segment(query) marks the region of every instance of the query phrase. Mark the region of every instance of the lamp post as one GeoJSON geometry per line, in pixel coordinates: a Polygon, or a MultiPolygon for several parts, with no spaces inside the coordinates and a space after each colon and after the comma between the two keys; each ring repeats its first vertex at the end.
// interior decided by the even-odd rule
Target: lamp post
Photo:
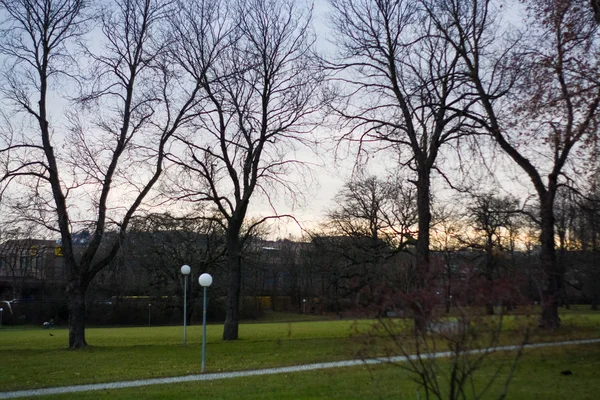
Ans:
{"type": "Polygon", "coordinates": [[[148,305],[148,326],[151,326],[151,308],[152,304],[150,302],[148,305]]]}
{"type": "Polygon", "coordinates": [[[306,305],[307,299],[305,298],[302,299],[303,305],[303,314],[306,314],[306,305]]]}
{"type": "Polygon", "coordinates": [[[211,275],[207,273],[200,274],[199,281],[200,284],[203,288],[203,328],[202,351],[202,363],[201,372],[203,373],[205,370],[205,364],[206,342],[206,316],[207,310],[206,312],[207,302],[207,288],[211,285],[213,280],[211,275]]]}
{"type": "Polygon", "coordinates": [[[0,308],[0,328],[2,327],[3,313],[3,308],[0,308]]]}
{"type": "Polygon", "coordinates": [[[181,272],[184,277],[184,297],[183,320],[183,325],[184,329],[183,340],[183,345],[186,346],[186,342],[187,342],[186,338],[187,318],[187,278],[191,271],[191,269],[189,265],[183,265],[181,268],[181,272]]]}

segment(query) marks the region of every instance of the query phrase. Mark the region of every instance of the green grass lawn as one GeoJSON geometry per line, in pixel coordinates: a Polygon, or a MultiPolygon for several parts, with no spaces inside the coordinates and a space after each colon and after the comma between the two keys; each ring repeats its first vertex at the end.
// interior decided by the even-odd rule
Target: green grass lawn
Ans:
{"type": "MultiPolygon", "coordinates": [[[[365,366],[318,371],[231,379],[218,381],[196,382],[150,386],[131,389],[123,389],[50,396],[47,399],[127,399],[139,398],[148,399],[189,399],[196,398],[233,400],[246,399],[425,399],[423,391],[412,381],[405,370],[396,366],[384,365],[369,368],[365,366]]],[[[560,348],[548,348],[527,351],[518,368],[509,388],[507,399],[580,400],[596,400],[600,391],[600,380],[597,375],[600,364],[600,345],[583,345],[560,348]],[[574,375],[564,377],[560,372],[569,368],[574,375]]],[[[476,377],[482,381],[488,378],[496,370],[493,362],[491,367],[483,369],[476,377]]],[[[486,398],[496,398],[501,390],[501,383],[493,387],[486,398]]],[[[446,361],[440,361],[440,368],[444,368],[446,361]]],[[[498,362],[503,356],[497,356],[494,362],[498,362]]]]}
{"type": "MultiPolygon", "coordinates": [[[[92,328],[85,332],[90,347],[77,351],[66,350],[68,331],[64,329],[47,330],[39,329],[0,329],[0,391],[13,390],[194,374],[200,373],[201,326],[189,326],[188,331],[188,347],[182,347],[182,327],[92,328]]],[[[258,323],[240,324],[240,341],[222,342],[222,325],[209,325],[207,331],[207,372],[234,371],[356,358],[366,342],[360,334],[370,330],[373,320],[337,320],[333,321],[258,323]]],[[[140,397],[173,398],[192,398],[205,388],[214,388],[213,398],[239,397],[243,393],[234,388],[246,388],[251,394],[253,386],[258,390],[252,398],[262,398],[258,382],[269,385],[268,393],[273,392],[273,398],[313,398],[336,397],[336,393],[357,392],[357,397],[339,395],[339,398],[367,398],[358,394],[379,387],[383,398],[399,393],[392,384],[399,379],[395,368],[379,367],[374,380],[369,371],[359,368],[255,378],[241,378],[231,381],[196,383],[138,388],[134,392],[123,390],[123,398],[132,398],[132,393],[144,393],[140,397]],[[228,397],[217,394],[222,388],[230,388],[228,397]],[[324,397],[318,394],[327,387],[331,388],[324,397]],[[342,377],[334,383],[328,383],[333,377],[342,377]]],[[[576,308],[563,314],[564,327],[554,333],[534,332],[532,341],[550,341],[600,336],[600,313],[576,308]]],[[[584,372],[598,364],[598,346],[575,346],[570,354],[555,349],[531,350],[532,354],[547,354],[557,352],[556,362],[570,363],[569,358],[587,360],[578,362],[584,372]]],[[[404,398],[417,398],[413,389],[410,396],[404,398]]],[[[516,379],[514,391],[518,392],[519,385],[516,379]]],[[[532,380],[526,377],[523,385],[532,380]]],[[[580,378],[573,376],[573,382],[580,378]]],[[[70,398],[80,398],[78,394],[70,398]]]]}
{"type": "MultiPolygon", "coordinates": [[[[200,373],[201,326],[190,326],[187,333],[188,347],[182,347],[183,327],[105,328],[91,328],[86,330],[86,337],[90,346],[84,350],[72,351],[65,349],[68,339],[67,329],[43,330],[20,330],[0,331],[0,377],[0,391],[30,388],[136,379],[200,373]]],[[[356,326],[369,326],[371,321],[343,321],[253,324],[240,324],[240,340],[227,342],[221,340],[223,326],[210,324],[207,328],[207,369],[212,372],[242,370],[353,358],[360,343],[355,332],[356,326]]]]}

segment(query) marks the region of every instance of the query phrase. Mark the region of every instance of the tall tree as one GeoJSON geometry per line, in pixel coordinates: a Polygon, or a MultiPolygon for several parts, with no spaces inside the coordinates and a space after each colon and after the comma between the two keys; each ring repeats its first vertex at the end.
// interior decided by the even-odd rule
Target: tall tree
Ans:
{"type": "Polygon", "coordinates": [[[178,97],[178,101],[168,101],[174,77],[162,62],[163,48],[159,27],[171,4],[156,0],[119,0],[99,3],[94,9],[84,0],[1,0],[1,9],[6,16],[1,28],[0,53],[7,57],[7,67],[3,72],[2,92],[6,101],[15,107],[15,117],[24,116],[23,129],[2,130],[2,183],[20,184],[30,196],[17,202],[17,209],[30,216],[35,212],[51,217],[43,220],[47,228],[60,234],[68,283],[66,291],[69,311],[69,348],[85,347],[85,295],[91,281],[118,253],[132,217],[156,183],[163,169],[164,149],[175,130],[186,121],[186,116],[195,102],[194,91],[178,97]],[[84,43],[87,30],[101,34],[90,48],[82,48],[87,64],[93,68],[90,80],[83,78],[77,67],[82,58],[76,58],[75,42],[84,43]],[[82,88],[77,104],[77,113],[62,115],[60,98],[66,105],[69,87],[82,88]],[[79,226],[89,228],[92,235],[81,251],[74,250],[72,230],[79,226]],[[117,231],[117,235],[106,235],[111,226],[117,231]],[[98,22],[97,30],[92,30],[92,22],[98,22]]]}
{"type": "MultiPolygon", "coordinates": [[[[422,291],[428,286],[425,281],[430,267],[431,177],[437,167],[438,157],[446,144],[459,138],[468,132],[463,115],[471,104],[465,102],[456,70],[459,56],[454,48],[432,32],[433,26],[423,15],[416,2],[404,0],[331,0],[333,28],[340,34],[335,39],[340,55],[331,67],[338,71],[340,85],[338,101],[332,102],[333,111],[341,118],[342,126],[348,128],[345,138],[358,142],[364,150],[368,142],[375,142],[387,149],[394,149],[399,155],[401,166],[408,167],[414,172],[418,215],[418,230],[416,248],[416,261],[420,276],[422,291]]],[[[425,305],[426,293],[416,293],[413,306],[418,329],[424,329],[430,312],[425,305]]]]}
{"type": "Polygon", "coordinates": [[[499,146],[523,171],[531,181],[538,197],[540,210],[540,262],[546,276],[542,304],[541,325],[548,328],[559,327],[558,305],[563,279],[556,257],[554,203],[561,176],[564,174],[571,156],[598,137],[600,93],[600,39],[597,25],[581,0],[534,0],[526,2],[531,12],[526,25],[531,28],[519,44],[503,45],[498,16],[501,5],[491,0],[478,1],[468,0],[424,1],[424,4],[439,33],[460,55],[461,65],[479,102],[479,112],[470,114],[472,118],[486,130],[499,146]],[[512,116],[505,111],[510,108],[512,116]]]}
{"type": "Polygon", "coordinates": [[[313,129],[308,120],[317,108],[316,90],[322,75],[316,70],[312,51],[314,39],[311,29],[311,10],[302,3],[290,0],[236,0],[232,1],[206,1],[198,8],[196,2],[185,2],[185,11],[172,20],[172,29],[176,36],[177,46],[174,54],[183,70],[202,81],[202,92],[207,100],[193,129],[185,135],[178,135],[179,142],[185,149],[185,155],[170,154],[170,159],[181,168],[175,183],[180,197],[194,201],[210,201],[222,218],[226,235],[226,256],[230,279],[223,336],[224,341],[238,339],[239,307],[242,270],[241,254],[244,241],[257,225],[267,218],[248,223],[247,216],[251,199],[257,195],[264,195],[269,203],[273,188],[278,187],[294,193],[295,189],[286,178],[286,174],[301,165],[292,155],[295,147],[313,129]],[[209,60],[213,67],[205,68],[209,60]]]}

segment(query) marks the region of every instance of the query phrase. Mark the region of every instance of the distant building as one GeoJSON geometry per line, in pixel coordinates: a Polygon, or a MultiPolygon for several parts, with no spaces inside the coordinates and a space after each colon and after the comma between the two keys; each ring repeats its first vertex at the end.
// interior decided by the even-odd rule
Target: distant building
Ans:
{"type": "Polygon", "coordinates": [[[30,239],[7,240],[0,244],[0,299],[40,299],[48,295],[48,291],[54,293],[58,289],[64,288],[65,274],[60,246],[53,240],[30,239]]]}

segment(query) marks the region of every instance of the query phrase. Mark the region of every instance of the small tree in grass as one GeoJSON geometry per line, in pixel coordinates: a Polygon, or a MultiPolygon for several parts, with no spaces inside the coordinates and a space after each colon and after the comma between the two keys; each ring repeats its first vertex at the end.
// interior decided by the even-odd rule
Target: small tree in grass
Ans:
{"type": "MultiPolygon", "coordinates": [[[[425,331],[417,328],[407,319],[380,318],[367,336],[367,342],[362,355],[366,358],[386,356],[387,362],[402,369],[419,386],[416,399],[472,399],[491,398],[504,399],[528,338],[528,317],[506,316],[501,312],[494,316],[485,315],[482,307],[488,300],[481,294],[476,299],[474,306],[463,307],[463,295],[454,299],[455,304],[452,318],[440,318],[435,311],[425,331]],[[507,356],[492,357],[499,347],[508,340],[515,345],[510,348],[501,348],[510,352],[507,356]]],[[[411,304],[411,300],[400,295],[390,297],[387,307],[393,304],[411,304]]],[[[480,293],[473,283],[471,291],[480,293]]],[[[431,298],[432,305],[436,303],[436,298],[431,298]]],[[[444,314],[440,308],[440,315],[444,314]]]]}

